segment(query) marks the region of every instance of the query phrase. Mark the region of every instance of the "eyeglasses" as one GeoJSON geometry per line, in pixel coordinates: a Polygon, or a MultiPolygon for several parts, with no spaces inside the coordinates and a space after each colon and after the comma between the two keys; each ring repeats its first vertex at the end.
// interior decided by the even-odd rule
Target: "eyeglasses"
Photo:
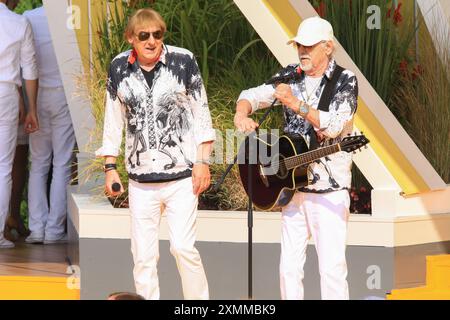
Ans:
{"type": "Polygon", "coordinates": [[[298,48],[302,47],[308,50],[315,49],[318,45],[323,44],[327,42],[326,40],[323,40],[311,46],[304,46],[296,42],[294,44],[297,49],[300,49],[298,48]]]}
{"type": "Polygon", "coordinates": [[[140,42],[141,41],[145,41],[149,39],[151,34],[155,40],[161,40],[164,34],[161,30],[157,30],[159,31],[151,32],[143,32],[145,31],[139,32],[139,34],[137,36],[140,42]]]}

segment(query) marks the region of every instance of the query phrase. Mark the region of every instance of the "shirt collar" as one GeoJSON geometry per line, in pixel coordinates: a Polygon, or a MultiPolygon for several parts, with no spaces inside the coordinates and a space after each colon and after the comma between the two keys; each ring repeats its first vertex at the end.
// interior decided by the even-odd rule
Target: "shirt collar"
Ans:
{"type": "Polygon", "coordinates": [[[331,58],[331,59],[328,65],[327,69],[324,74],[328,79],[329,80],[331,79],[333,75],[336,68],[336,62],[334,58],[331,58]]]}
{"type": "MultiPolygon", "coordinates": [[[[167,47],[164,43],[163,46],[161,54],[157,63],[161,62],[162,64],[166,65],[166,61],[167,59],[166,55],[168,51],[167,47]]],[[[128,62],[131,66],[132,65],[137,61],[137,52],[134,50],[136,49],[132,49],[128,58],[128,62]]]]}

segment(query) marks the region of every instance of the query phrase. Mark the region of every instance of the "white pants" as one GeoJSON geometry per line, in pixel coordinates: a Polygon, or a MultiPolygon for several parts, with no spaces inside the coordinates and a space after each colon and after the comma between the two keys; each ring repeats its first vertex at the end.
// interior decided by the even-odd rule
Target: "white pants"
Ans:
{"type": "Polygon", "coordinates": [[[0,239],[3,239],[3,230],[9,209],[12,181],[11,173],[15,154],[19,115],[19,95],[16,86],[12,84],[0,83],[0,239]]]}
{"type": "Polygon", "coordinates": [[[134,279],[137,293],[147,299],[155,300],[160,298],[159,283],[157,272],[157,265],[159,258],[159,229],[161,214],[161,206],[164,205],[169,229],[170,245],[170,251],[175,258],[182,283],[184,299],[209,299],[208,283],[199,253],[194,246],[196,237],[196,223],[198,199],[193,193],[192,178],[186,178],[181,180],[162,183],[140,183],[130,180],[129,185],[129,200],[131,215],[131,249],[134,261],[134,279]]]}
{"type": "Polygon", "coordinates": [[[350,201],[348,191],[344,190],[321,194],[297,192],[289,204],[282,210],[282,233],[280,267],[280,286],[282,299],[297,300],[304,299],[303,279],[305,275],[303,270],[306,257],[306,251],[309,238],[313,237],[318,257],[320,278],[321,296],[324,300],[349,300],[347,277],[347,268],[345,255],[348,217],[350,201]]]}
{"type": "Polygon", "coordinates": [[[46,239],[51,240],[58,239],[64,234],[67,215],[67,199],[66,192],[71,176],[71,170],[70,166],[75,142],[75,138],[72,123],[63,88],[39,88],[37,103],[38,117],[40,129],[36,132],[29,135],[29,140],[31,159],[31,166],[29,180],[28,200],[29,214],[29,230],[38,235],[45,235],[46,239]],[[50,208],[47,201],[47,180],[51,164],[53,164],[52,177],[49,196],[50,202],[50,208]]]}

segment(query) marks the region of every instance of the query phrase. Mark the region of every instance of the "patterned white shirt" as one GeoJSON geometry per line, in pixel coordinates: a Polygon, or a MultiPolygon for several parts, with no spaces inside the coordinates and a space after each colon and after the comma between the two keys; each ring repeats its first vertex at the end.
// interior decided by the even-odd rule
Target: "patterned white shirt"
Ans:
{"type": "Polygon", "coordinates": [[[142,72],[134,50],[125,51],[114,58],[110,66],[107,88],[107,95],[104,124],[103,146],[95,152],[97,156],[119,156],[124,124],[126,125],[125,160],[129,178],[138,182],[159,182],[180,179],[191,175],[198,145],[204,142],[216,140],[208,106],[206,93],[198,66],[193,54],[186,49],[165,45],[156,67],[153,82],[150,88],[142,72]]]}
{"type": "MultiPolygon", "coordinates": [[[[353,72],[345,69],[340,76],[337,84],[333,91],[332,98],[328,112],[319,110],[320,128],[314,127],[291,109],[284,106],[285,133],[289,135],[301,135],[309,145],[311,139],[312,127],[316,133],[320,131],[325,137],[320,146],[330,145],[339,142],[346,136],[353,131],[353,117],[357,108],[358,86],[357,79],[353,72]]],[[[308,172],[309,185],[300,189],[301,191],[321,193],[345,189],[349,189],[351,185],[351,176],[352,154],[345,152],[337,152],[309,165],[308,172]]],[[[309,91],[307,92],[305,81],[307,81],[303,72],[299,81],[293,81],[289,83],[294,95],[303,101],[308,100],[308,105],[317,110],[323,90],[327,82],[332,76],[336,68],[336,62],[332,58],[318,88],[308,99],[309,91]]],[[[263,85],[242,91],[238,100],[248,100],[252,107],[252,112],[267,107],[273,102],[275,89],[274,85],[263,85]]],[[[294,69],[295,65],[291,65],[280,71],[277,75],[285,73],[287,69],[294,69]]]]}

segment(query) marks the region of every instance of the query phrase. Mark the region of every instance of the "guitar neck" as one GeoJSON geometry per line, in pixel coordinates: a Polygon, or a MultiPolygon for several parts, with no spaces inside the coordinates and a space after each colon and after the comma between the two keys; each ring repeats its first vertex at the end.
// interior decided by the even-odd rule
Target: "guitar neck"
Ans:
{"type": "Polygon", "coordinates": [[[302,154],[283,159],[286,165],[286,169],[290,170],[296,167],[305,165],[313,162],[321,158],[337,152],[341,151],[339,143],[324,147],[303,153],[302,154]]]}

